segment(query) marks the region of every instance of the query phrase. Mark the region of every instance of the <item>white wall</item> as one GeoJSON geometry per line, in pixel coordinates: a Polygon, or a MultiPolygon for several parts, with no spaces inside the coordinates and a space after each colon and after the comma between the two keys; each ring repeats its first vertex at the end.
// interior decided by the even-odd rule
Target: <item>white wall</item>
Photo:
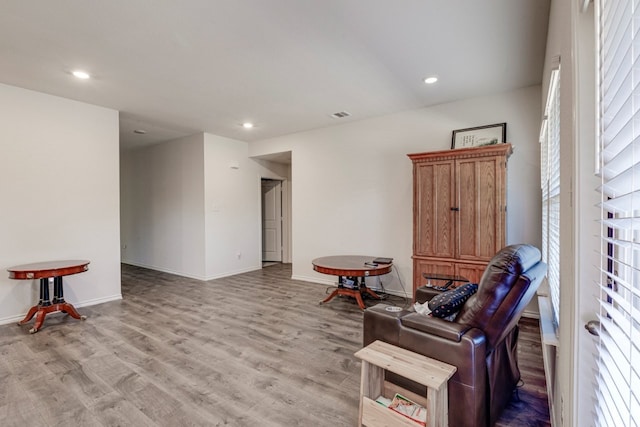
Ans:
{"type": "Polygon", "coordinates": [[[203,133],[140,149],[122,151],[122,248],[123,262],[202,280],[208,280],[261,268],[261,177],[288,179],[287,167],[269,162],[252,160],[248,156],[248,143],[203,133]]]}
{"type": "MultiPolygon", "coordinates": [[[[365,120],[351,122],[328,128],[250,143],[249,155],[256,156],[292,150],[292,200],[293,278],[330,284],[336,279],[313,272],[311,261],[317,257],[334,254],[358,254],[393,257],[399,274],[381,278],[385,287],[392,292],[402,293],[401,280],[407,293],[411,294],[412,262],[412,164],[405,154],[450,148],[452,130],[507,121],[507,140],[515,146],[508,168],[508,224],[507,243],[530,243],[540,246],[539,127],[541,115],[541,87],[537,86],[487,97],[477,98],[365,120]]],[[[368,284],[375,286],[376,278],[370,278],[368,284]]]]}
{"type": "Polygon", "coordinates": [[[122,260],[126,263],[200,279],[206,278],[205,265],[204,178],[204,163],[203,133],[156,145],[122,152],[122,260]]]}
{"type": "Polygon", "coordinates": [[[0,84],[0,198],[3,202],[0,225],[0,269],[6,272],[0,276],[0,324],[20,320],[31,306],[37,304],[39,292],[39,280],[9,280],[5,269],[14,265],[51,260],[86,259],[91,261],[88,272],[64,278],[65,300],[79,307],[121,298],[119,236],[118,115],[116,111],[10,86],[0,84]]]}
{"type": "Polygon", "coordinates": [[[261,268],[261,212],[260,208],[261,184],[258,163],[248,158],[248,143],[204,133],[204,172],[205,186],[204,195],[206,214],[206,278],[211,279],[261,268]]]}

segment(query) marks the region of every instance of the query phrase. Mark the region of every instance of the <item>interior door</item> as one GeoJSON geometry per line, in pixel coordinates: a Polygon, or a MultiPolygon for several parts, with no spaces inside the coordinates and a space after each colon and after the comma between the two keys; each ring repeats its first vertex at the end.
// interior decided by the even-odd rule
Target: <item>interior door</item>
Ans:
{"type": "Polygon", "coordinates": [[[281,191],[282,183],[278,180],[262,179],[262,260],[265,261],[282,262],[282,195],[281,191]]]}

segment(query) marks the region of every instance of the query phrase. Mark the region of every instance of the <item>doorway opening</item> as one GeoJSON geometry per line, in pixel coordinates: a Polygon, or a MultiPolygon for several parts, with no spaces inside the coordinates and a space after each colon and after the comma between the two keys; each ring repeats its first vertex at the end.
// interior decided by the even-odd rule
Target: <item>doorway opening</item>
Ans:
{"type": "Polygon", "coordinates": [[[283,262],[283,224],[282,187],[282,180],[261,178],[262,233],[262,265],[263,267],[283,262]]]}

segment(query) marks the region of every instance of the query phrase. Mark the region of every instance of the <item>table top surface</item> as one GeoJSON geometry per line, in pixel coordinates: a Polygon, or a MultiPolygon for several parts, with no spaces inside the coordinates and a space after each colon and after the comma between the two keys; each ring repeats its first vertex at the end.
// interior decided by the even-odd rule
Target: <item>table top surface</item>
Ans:
{"type": "Polygon", "coordinates": [[[69,275],[87,271],[90,261],[86,260],[60,260],[58,261],[49,261],[20,265],[7,268],[9,272],[9,278],[14,279],[33,279],[55,277],[69,275]]]}
{"type": "Polygon", "coordinates": [[[439,361],[390,344],[378,340],[355,353],[356,357],[367,362],[393,372],[401,376],[432,388],[438,389],[452,377],[457,370],[457,367],[439,361]]]}
{"type": "Polygon", "coordinates": [[[393,264],[379,264],[376,266],[364,264],[367,262],[371,262],[378,257],[372,256],[348,255],[339,255],[335,256],[329,256],[317,258],[311,261],[315,271],[326,274],[342,276],[353,276],[357,277],[366,276],[372,276],[386,274],[391,271],[393,264]]]}

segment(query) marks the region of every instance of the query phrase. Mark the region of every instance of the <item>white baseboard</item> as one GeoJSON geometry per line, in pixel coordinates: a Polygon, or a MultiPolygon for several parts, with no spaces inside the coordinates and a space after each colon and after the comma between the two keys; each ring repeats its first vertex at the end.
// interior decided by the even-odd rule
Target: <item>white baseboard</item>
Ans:
{"type": "Polygon", "coordinates": [[[147,265],[147,264],[123,260],[122,263],[125,264],[143,268],[161,272],[179,276],[198,280],[203,281],[207,281],[206,277],[202,276],[192,275],[177,271],[156,266],[152,265],[147,265]]]}
{"type": "MultiPolygon", "coordinates": [[[[77,308],[78,308],[96,305],[104,303],[123,299],[121,294],[117,294],[111,296],[99,298],[79,302],[75,302],[67,301],[77,308]]],[[[2,318],[0,318],[0,325],[15,323],[19,322],[24,318],[26,313],[22,313],[24,314],[10,316],[2,318]]]]}
{"type": "Polygon", "coordinates": [[[203,280],[212,280],[231,276],[239,274],[246,273],[262,269],[262,265],[257,265],[259,266],[253,266],[242,269],[229,272],[222,273],[217,275],[209,276],[205,279],[203,280]]]}
{"type": "Polygon", "coordinates": [[[262,269],[261,265],[247,267],[247,268],[226,272],[220,274],[209,276],[203,276],[187,274],[169,269],[159,267],[145,264],[128,261],[122,261],[123,265],[124,264],[135,266],[152,270],[170,274],[193,279],[201,281],[207,281],[231,276],[258,270],[262,269]]]}
{"type": "Polygon", "coordinates": [[[74,307],[84,307],[96,305],[104,303],[118,300],[122,300],[122,294],[116,294],[111,296],[93,299],[75,303],[73,303],[74,307]]]}
{"type": "Polygon", "coordinates": [[[292,275],[291,278],[292,280],[296,280],[308,282],[318,284],[324,285],[335,286],[336,284],[336,280],[328,279],[319,279],[315,277],[305,276],[292,275]]]}
{"type": "Polygon", "coordinates": [[[16,316],[12,316],[1,318],[0,319],[0,325],[10,324],[12,323],[16,323],[22,320],[25,316],[25,314],[23,314],[16,316]]]}

